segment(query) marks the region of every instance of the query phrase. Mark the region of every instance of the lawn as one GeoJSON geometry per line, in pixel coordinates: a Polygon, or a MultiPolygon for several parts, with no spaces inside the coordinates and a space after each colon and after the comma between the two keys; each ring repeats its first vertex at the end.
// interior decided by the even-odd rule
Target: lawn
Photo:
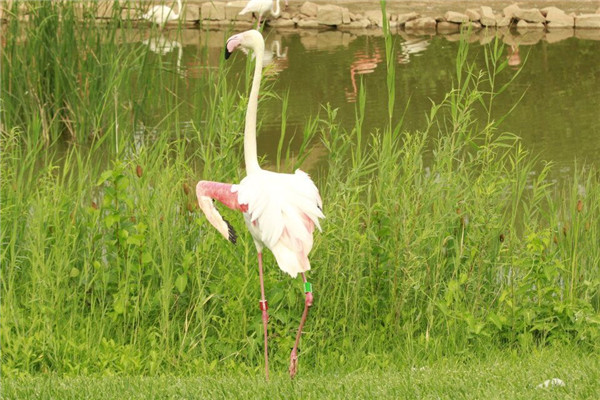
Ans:
{"type": "Polygon", "coordinates": [[[273,399],[278,398],[325,399],[417,398],[422,399],[594,399],[600,398],[600,362],[599,357],[568,348],[548,349],[524,355],[515,353],[493,351],[484,357],[453,357],[432,362],[410,365],[394,370],[375,370],[357,367],[350,372],[312,371],[304,364],[298,378],[292,382],[284,372],[272,371],[272,380],[267,384],[261,376],[252,376],[226,373],[200,377],[175,377],[171,376],[149,377],[130,376],[76,377],[41,376],[30,378],[3,380],[2,399],[196,399],[219,398],[273,399]],[[541,382],[558,377],[564,382],[564,386],[537,387],[541,382]]]}

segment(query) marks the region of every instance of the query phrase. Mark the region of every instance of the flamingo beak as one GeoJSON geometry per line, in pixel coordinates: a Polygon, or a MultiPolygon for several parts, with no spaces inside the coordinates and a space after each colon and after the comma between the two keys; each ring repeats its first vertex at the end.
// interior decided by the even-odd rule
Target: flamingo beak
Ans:
{"type": "Polygon", "coordinates": [[[235,49],[241,45],[242,37],[239,35],[235,35],[231,37],[227,40],[227,41],[225,49],[225,59],[228,59],[235,49]]]}

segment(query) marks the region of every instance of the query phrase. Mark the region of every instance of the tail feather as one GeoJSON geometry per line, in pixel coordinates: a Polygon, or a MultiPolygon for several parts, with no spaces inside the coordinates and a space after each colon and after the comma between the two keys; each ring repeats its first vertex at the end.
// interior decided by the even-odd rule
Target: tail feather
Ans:
{"type": "Polygon", "coordinates": [[[294,278],[300,273],[306,272],[311,269],[309,260],[307,256],[291,249],[284,245],[284,244],[280,242],[275,246],[271,250],[275,257],[278,265],[282,270],[290,275],[294,278]]]}

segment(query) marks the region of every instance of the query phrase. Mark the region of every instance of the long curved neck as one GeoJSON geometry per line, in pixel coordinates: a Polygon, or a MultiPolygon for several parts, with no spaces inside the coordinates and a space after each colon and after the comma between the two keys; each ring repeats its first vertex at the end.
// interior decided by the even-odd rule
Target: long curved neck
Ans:
{"type": "Polygon", "coordinates": [[[280,15],[280,0],[276,0],[271,12],[272,16],[277,17],[280,15]]]}
{"type": "Polygon", "coordinates": [[[182,5],[181,0],[177,0],[177,2],[178,10],[176,14],[173,10],[173,16],[175,19],[179,18],[180,15],[182,10],[182,5]]]}
{"type": "Polygon", "coordinates": [[[257,117],[258,95],[260,87],[263,65],[264,43],[260,43],[254,48],[255,58],[255,68],[248,104],[246,116],[244,136],[244,154],[247,174],[260,170],[257,155],[256,130],[257,117]]]}

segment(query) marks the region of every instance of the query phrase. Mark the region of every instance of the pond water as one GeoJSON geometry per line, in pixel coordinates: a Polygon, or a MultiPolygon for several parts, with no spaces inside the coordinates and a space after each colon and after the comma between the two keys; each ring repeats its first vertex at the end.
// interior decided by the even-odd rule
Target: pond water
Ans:
{"type": "MultiPolygon", "coordinates": [[[[600,167],[600,41],[572,37],[553,43],[538,38],[537,43],[516,45],[507,33],[505,52],[512,66],[503,71],[499,81],[508,81],[521,65],[523,69],[509,89],[497,99],[497,116],[502,115],[521,99],[520,103],[504,123],[503,129],[521,136],[526,147],[545,160],[556,162],[561,174],[569,175],[574,165],[593,164],[600,167]]],[[[308,117],[316,115],[325,103],[337,108],[341,123],[350,128],[354,120],[357,90],[362,80],[367,92],[365,131],[369,132],[381,127],[386,118],[387,104],[384,39],[375,35],[358,35],[339,31],[315,32],[283,31],[265,31],[267,39],[265,55],[268,76],[272,78],[275,92],[282,95],[289,91],[288,132],[301,131],[308,117]]],[[[456,36],[409,37],[404,34],[396,37],[396,107],[399,116],[406,110],[403,128],[410,131],[422,130],[432,102],[440,102],[451,88],[455,73],[455,60],[458,47],[456,36]]],[[[176,93],[183,98],[194,97],[194,81],[206,68],[216,67],[222,54],[224,40],[231,33],[222,31],[187,30],[183,33],[174,31],[164,32],[160,38],[145,43],[158,55],[150,62],[173,64],[184,82],[176,93]],[[208,52],[201,50],[201,44],[208,44],[208,52]]],[[[277,145],[281,123],[281,100],[267,99],[259,110],[259,117],[264,119],[259,136],[259,152],[273,160],[277,145]]],[[[473,40],[469,58],[484,69],[484,50],[479,41],[473,40]]],[[[238,74],[244,70],[246,57],[239,54],[233,58],[230,74],[238,74]]],[[[180,115],[193,114],[194,110],[184,104],[180,115]]],[[[163,116],[157,113],[154,122],[158,123],[163,116]]],[[[321,154],[316,146],[314,160],[321,154]]]]}

